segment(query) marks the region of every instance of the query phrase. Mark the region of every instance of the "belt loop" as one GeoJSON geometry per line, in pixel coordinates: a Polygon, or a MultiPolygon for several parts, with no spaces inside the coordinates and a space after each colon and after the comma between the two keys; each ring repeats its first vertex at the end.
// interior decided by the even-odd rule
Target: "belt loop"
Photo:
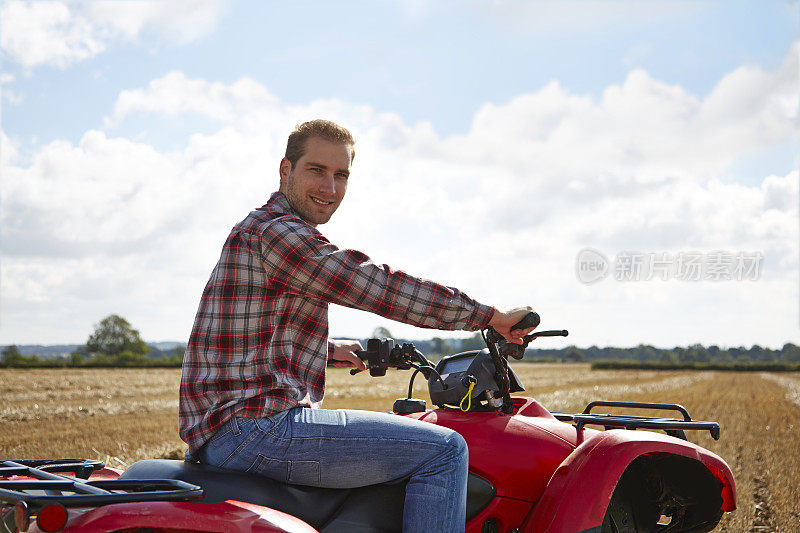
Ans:
{"type": "Polygon", "coordinates": [[[239,436],[241,433],[239,426],[237,422],[237,418],[238,417],[234,416],[231,419],[231,425],[232,431],[234,436],[239,436]]]}

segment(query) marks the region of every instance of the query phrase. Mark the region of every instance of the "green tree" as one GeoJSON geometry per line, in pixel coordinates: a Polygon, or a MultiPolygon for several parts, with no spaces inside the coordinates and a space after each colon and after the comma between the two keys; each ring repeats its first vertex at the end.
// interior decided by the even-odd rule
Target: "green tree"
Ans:
{"type": "Polygon", "coordinates": [[[696,350],[690,347],[689,348],[675,347],[672,352],[676,355],[678,362],[683,363],[691,363],[696,362],[696,350]]]}
{"type": "Polygon", "coordinates": [[[388,328],[381,326],[374,328],[372,334],[372,338],[390,338],[394,339],[394,338],[388,328]]]}
{"type": "Polygon", "coordinates": [[[749,357],[754,361],[764,361],[769,360],[768,355],[763,348],[759,345],[753,345],[748,352],[749,357]]]}
{"type": "Polygon", "coordinates": [[[781,357],[784,361],[791,362],[800,362],[800,347],[792,343],[786,343],[781,350],[781,357]]]}
{"type": "Polygon", "coordinates": [[[146,366],[149,360],[144,354],[139,353],[135,353],[129,350],[125,350],[116,357],[116,365],[123,366],[146,366]]]}
{"type": "Polygon", "coordinates": [[[105,354],[115,356],[120,355],[124,352],[129,352],[134,355],[145,355],[151,350],[141,338],[138,331],[134,329],[128,321],[117,315],[113,314],[103,319],[100,323],[95,325],[94,331],[86,342],[86,352],[96,354],[105,354]]]}
{"type": "Polygon", "coordinates": [[[579,349],[571,345],[565,352],[564,359],[569,362],[581,362],[586,361],[583,352],[579,349]]]}
{"type": "Polygon", "coordinates": [[[440,337],[434,337],[431,342],[432,346],[431,350],[433,354],[442,355],[449,355],[448,351],[446,347],[446,344],[444,339],[440,337]]]}
{"type": "Polygon", "coordinates": [[[171,357],[180,362],[183,358],[185,354],[187,347],[186,345],[178,345],[168,352],[168,357],[171,357]]]}
{"type": "Polygon", "coordinates": [[[692,354],[694,362],[711,362],[711,356],[709,352],[703,345],[699,344],[695,344],[690,346],[689,350],[692,354]]]}
{"type": "Polygon", "coordinates": [[[2,357],[5,367],[12,368],[26,366],[27,360],[19,351],[16,345],[8,345],[2,351],[2,357]]]}
{"type": "Polygon", "coordinates": [[[672,350],[661,350],[658,360],[659,362],[667,364],[673,364],[678,362],[678,359],[672,350]]]}
{"type": "Polygon", "coordinates": [[[635,356],[632,358],[642,361],[650,361],[654,360],[658,358],[658,351],[654,347],[649,345],[639,344],[636,348],[632,349],[635,351],[635,356]]]}

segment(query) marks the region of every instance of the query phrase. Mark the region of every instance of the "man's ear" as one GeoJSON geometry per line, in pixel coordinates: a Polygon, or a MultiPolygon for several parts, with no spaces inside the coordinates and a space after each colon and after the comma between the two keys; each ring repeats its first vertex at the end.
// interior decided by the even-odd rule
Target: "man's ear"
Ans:
{"type": "Polygon", "coordinates": [[[283,190],[285,184],[292,169],[292,165],[288,158],[284,157],[280,163],[279,170],[281,190],[283,190]]]}

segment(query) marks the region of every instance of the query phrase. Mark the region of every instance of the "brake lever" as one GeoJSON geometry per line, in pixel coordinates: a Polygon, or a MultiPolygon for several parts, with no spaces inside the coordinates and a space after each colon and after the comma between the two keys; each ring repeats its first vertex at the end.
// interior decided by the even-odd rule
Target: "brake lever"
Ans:
{"type": "Polygon", "coordinates": [[[523,358],[525,350],[530,342],[536,338],[543,337],[568,336],[568,330],[547,330],[532,333],[523,337],[523,343],[521,344],[511,343],[502,338],[498,343],[500,345],[499,350],[500,354],[507,357],[510,356],[518,360],[523,358]]]}
{"type": "Polygon", "coordinates": [[[534,339],[538,337],[550,337],[561,336],[565,337],[569,335],[568,330],[547,330],[532,333],[523,337],[523,340],[527,346],[527,344],[534,339]]]}

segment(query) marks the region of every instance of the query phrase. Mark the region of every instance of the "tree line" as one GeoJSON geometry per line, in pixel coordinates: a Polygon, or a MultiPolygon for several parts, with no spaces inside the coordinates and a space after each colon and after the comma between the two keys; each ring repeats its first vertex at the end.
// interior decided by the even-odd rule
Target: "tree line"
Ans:
{"type": "MultiPolygon", "coordinates": [[[[590,362],[609,361],[651,363],[655,365],[694,365],[699,364],[740,365],[774,363],[785,364],[800,364],[800,347],[792,343],[786,343],[782,348],[774,350],[756,345],[725,348],[713,345],[707,347],[700,344],[694,344],[687,347],[675,347],[665,349],[643,344],[629,348],[592,346],[587,348],[572,346],[561,348],[528,348],[523,359],[534,362],[590,362]]],[[[479,332],[466,339],[448,339],[434,338],[429,341],[414,341],[415,345],[424,353],[444,356],[469,350],[480,349],[486,347],[479,332]]]]}
{"type": "MultiPolygon", "coordinates": [[[[665,349],[643,344],[628,348],[592,346],[584,349],[573,346],[550,349],[527,348],[524,359],[533,362],[592,362],[594,368],[658,368],[669,369],[692,368],[755,370],[800,370],[800,346],[787,342],[781,349],[764,348],[760,346],[723,348],[713,345],[707,347],[699,344],[665,349]]],[[[127,320],[114,313],[99,322],[85,344],[66,358],[42,358],[37,355],[23,356],[15,345],[6,346],[0,353],[0,367],[13,368],[58,367],[180,367],[186,346],[180,346],[164,351],[148,346],[127,320]]],[[[428,340],[395,339],[398,343],[413,342],[418,349],[433,359],[456,353],[485,348],[480,332],[469,337],[458,339],[433,338],[428,340]]],[[[377,327],[370,337],[394,338],[386,327],[377,327]]],[[[362,345],[366,346],[367,339],[361,339],[362,345]]]]}
{"type": "Polygon", "coordinates": [[[35,354],[26,356],[21,354],[16,344],[7,346],[1,352],[0,367],[11,368],[119,367],[179,367],[182,363],[185,346],[179,346],[171,350],[164,351],[148,346],[141,338],[139,333],[127,320],[116,314],[112,314],[96,324],[86,343],[67,357],[42,358],[35,354]]]}

